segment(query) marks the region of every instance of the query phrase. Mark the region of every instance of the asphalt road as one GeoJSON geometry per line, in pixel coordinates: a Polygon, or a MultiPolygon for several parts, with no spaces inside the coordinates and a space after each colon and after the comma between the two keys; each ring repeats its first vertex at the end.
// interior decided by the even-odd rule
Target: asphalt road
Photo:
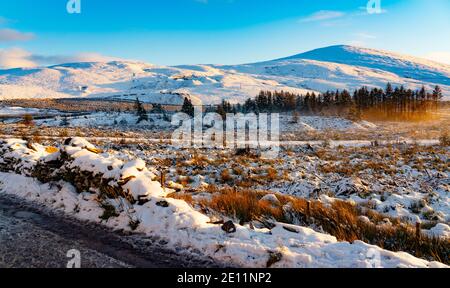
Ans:
{"type": "Polygon", "coordinates": [[[69,262],[74,265],[78,259],[76,253],[68,256],[68,252],[74,249],[79,251],[79,261],[81,268],[112,268],[129,267],[152,268],[184,268],[193,267],[197,268],[212,267],[221,266],[196,254],[183,251],[177,252],[164,247],[162,241],[146,237],[114,232],[94,224],[79,221],[11,196],[0,194],[0,268],[66,268],[69,262]]]}

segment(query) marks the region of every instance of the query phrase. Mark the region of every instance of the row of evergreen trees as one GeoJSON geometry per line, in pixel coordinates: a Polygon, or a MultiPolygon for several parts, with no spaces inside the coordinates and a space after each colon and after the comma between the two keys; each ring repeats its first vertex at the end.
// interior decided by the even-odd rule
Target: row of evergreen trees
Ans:
{"type": "Polygon", "coordinates": [[[329,91],[319,94],[313,92],[302,95],[281,91],[261,91],[258,96],[253,99],[248,99],[243,105],[239,104],[233,105],[224,100],[214,111],[224,116],[228,113],[248,113],[252,112],[257,113],[270,113],[298,111],[307,114],[320,114],[341,116],[350,118],[354,120],[361,118],[361,115],[365,113],[371,113],[375,114],[381,118],[400,119],[405,119],[424,115],[438,108],[439,101],[442,97],[442,89],[437,85],[432,92],[428,92],[424,87],[416,91],[410,89],[406,89],[402,86],[394,88],[389,82],[385,90],[377,88],[371,88],[363,87],[354,91],[352,95],[348,90],[336,91],[329,91]]]}

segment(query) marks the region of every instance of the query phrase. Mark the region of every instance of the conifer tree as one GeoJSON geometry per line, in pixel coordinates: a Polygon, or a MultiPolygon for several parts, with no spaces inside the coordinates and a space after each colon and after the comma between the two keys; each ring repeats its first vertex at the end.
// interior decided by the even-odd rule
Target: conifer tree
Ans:
{"type": "Polygon", "coordinates": [[[194,107],[191,100],[185,96],[184,101],[181,111],[182,112],[192,117],[194,117],[194,107]]]}
{"type": "Polygon", "coordinates": [[[136,98],[135,103],[136,114],[138,117],[137,124],[141,123],[143,121],[147,121],[149,120],[147,112],[144,107],[142,103],[143,102],[140,102],[139,98],[136,98]]]}

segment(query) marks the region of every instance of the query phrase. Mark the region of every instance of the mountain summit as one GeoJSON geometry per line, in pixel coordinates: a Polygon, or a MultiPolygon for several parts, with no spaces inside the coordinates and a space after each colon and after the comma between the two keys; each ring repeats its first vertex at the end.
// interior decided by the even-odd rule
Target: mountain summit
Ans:
{"type": "Polygon", "coordinates": [[[450,66],[421,58],[394,53],[386,51],[345,45],[338,45],[317,49],[278,60],[287,60],[304,59],[343,64],[362,67],[377,69],[394,73],[401,77],[413,79],[426,82],[432,82],[444,85],[450,85],[450,66]]]}

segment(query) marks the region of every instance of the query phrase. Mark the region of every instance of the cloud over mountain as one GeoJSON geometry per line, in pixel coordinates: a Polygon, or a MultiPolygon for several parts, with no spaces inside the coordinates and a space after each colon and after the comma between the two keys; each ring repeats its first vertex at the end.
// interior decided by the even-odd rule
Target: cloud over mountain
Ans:
{"type": "MultiPolygon", "coordinates": [[[[4,42],[23,41],[27,41],[32,39],[35,37],[33,33],[26,33],[15,30],[14,29],[4,28],[5,29],[0,29],[0,43],[4,42]]],[[[1,18],[0,21],[1,22],[3,18],[1,18]]]]}
{"type": "Polygon", "coordinates": [[[32,67],[45,66],[62,63],[79,62],[100,62],[121,61],[125,59],[114,57],[104,55],[97,53],[81,53],[73,55],[47,55],[33,54],[25,49],[14,47],[16,48],[0,49],[0,68],[28,68],[32,67]]]}

